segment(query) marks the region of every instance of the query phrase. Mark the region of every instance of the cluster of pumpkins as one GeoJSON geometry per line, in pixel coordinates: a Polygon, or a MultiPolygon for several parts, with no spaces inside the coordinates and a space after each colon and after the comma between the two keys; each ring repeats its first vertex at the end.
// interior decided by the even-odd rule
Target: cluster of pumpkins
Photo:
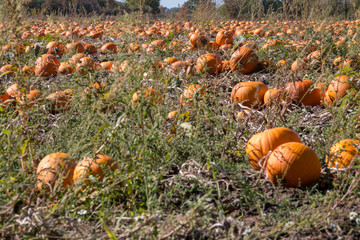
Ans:
{"type": "MultiPolygon", "coordinates": [[[[298,135],[290,129],[285,127],[278,127],[256,134],[249,139],[246,148],[246,152],[251,167],[258,171],[262,169],[266,170],[268,179],[276,186],[280,183],[285,187],[299,187],[297,186],[307,187],[312,185],[318,181],[321,175],[321,163],[316,153],[310,148],[302,143],[298,135]]],[[[338,169],[347,167],[358,158],[359,148],[360,147],[359,140],[351,139],[344,139],[334,144],[331,148],[329,154],[326,158],[326,163],[329,168],[338,169]]]]}
{"type": "Polygon", "coordinates": [[[53,189],[58,183],[62,188],[78,184],[82,184],[91,185],[91,181],[89,177],[91,175],[95,176],[99,181],[103,181],[107,169],[114,171],[119,168],[118,163],[112,158],[103,154],[97,154],[95,158],[87,157],[77,163],[70,155],[60,152],[52,153],[46,156],[42,159],[37,167],[37,190],[49,189],[53,189]]]}

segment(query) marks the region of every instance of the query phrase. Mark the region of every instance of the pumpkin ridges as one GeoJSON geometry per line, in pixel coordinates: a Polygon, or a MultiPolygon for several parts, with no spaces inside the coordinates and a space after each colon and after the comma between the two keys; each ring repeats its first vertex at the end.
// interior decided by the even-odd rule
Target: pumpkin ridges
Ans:
{"type": "Polygon", "coordinates": [[[250,48],[246,47],[242,47],[242,48],[237,49],[232,55],[230,59],[230,67],[232,71],[238,70],[239,71],[243,74],[248,74],[254,71],[258,64],[258,58],[254,51],[250,48]]]}
{"type": "Polygon", "coordinates": [[[265,93],[268,89],[266,85],[261,82],[241,82],[234,86],[234,87],[231,93],[231,102],[233,102],[242,103],[244,106],[256,108],[263,104],[264,96],[265,93]]]}
{"type": "Polygon", "coordinates": [[[281,145],[276,148],[270,155],[266,165],[266,169],[268,176],[269,180],[276,186],[278,185],[278,180],[282,178],[282,185],[285,187],[297,187],[300,179],[301,187],[306,187],[310,186],[316,182],[319,178],[321,174],[321,166],[320,161],[317,155],[313,150],[301,143],[295,142],[289,142],[281,145]]]}
{"type": "Polygon", "coordinates": [[[246,153],[249,157],[249,161],[252,168],[256,170],[260,170],[260,167],[258,163],[263,157],[267,155],[269,151],[274,151],[276,147],[284,143],[289,142],[301,142],[300,138],[295,132],[288,128],[284,127],[278,127],[256,134],[250,138],[246,146],[246,153]]]}

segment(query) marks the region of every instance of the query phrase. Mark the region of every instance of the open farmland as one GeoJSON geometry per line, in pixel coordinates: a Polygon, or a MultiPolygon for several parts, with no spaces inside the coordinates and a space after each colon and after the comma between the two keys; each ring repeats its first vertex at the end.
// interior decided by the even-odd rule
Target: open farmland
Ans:
{"type": "MultiPolygon", "coordinates": [[[[360,51],[359,20],[311,22],[303,21],[210,21],[206,22],[184,21],[103,21],[85,18],[76,20],[54,19],[34,21],[29,27],[17,29],[15,34],[3,32],[0,57],[1,106],[0,111],[0,238],[9,239],[217,239],[315,239],[360,239],[360,193],[359,158],[360,116],[360,51]],[[277,131],[272,135],[257,135],[264,132],[277,131]]],[[[0,27],[7,29],[4,22],[0,27]]]]}

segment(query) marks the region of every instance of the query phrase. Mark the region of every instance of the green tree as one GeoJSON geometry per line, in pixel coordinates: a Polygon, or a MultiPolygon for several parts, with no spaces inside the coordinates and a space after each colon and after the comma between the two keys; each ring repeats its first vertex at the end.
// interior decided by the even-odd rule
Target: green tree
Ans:
{"type": "Polygon", "coordinates": [[[151,13],[155,14],[160,12],[160,0],[127,0],[126,3],[127,3],[127,7],[132,11],[141,11],[145,13],[151,13]]]}

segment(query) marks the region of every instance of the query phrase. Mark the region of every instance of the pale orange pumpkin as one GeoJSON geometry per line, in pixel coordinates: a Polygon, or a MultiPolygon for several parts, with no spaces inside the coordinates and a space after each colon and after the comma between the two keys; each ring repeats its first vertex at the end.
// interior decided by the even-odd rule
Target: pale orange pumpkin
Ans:
{"type": "Polygon", "coordinates": [[[49,187],[53,189],[57,181],[61,181],[61,186],[64,187],[71,185],[72,183],[74,167],[75,167],[75,160],[69,155],[65,153],[57,152],[58,153],[53,153],[46,156],[41,160],[37,168],[37,189],[41,190],[49,187]]]}
{"type": "Polygon", "coordinates": [[[263,104],[264,99],[264,95],[268,89],[266,85],[264,83],[260,82],[241,82],[239,83],[233,87],[231,94],[231,102],[241,103],[245,106],[250,107],[257,108],[263,104]]]}
{"type": "Polygon", "coordinates": [[[189,104],[192,103],[193,99],[199,100],[200,99],[205,95],[205,88],[198,84],[192,84],[186,88],[180,97],[180,104],[184,106],[189,104]]]}
{"type": "Polygon", "coordinates": [[[225,44],[233,44],[233,32],[224,30],[222,30],[218,32],[216,36],[216,43],[220,46],[224,45],[225,44]]]}
{"type": "Polygon", "coordinates": [[[335,104],[342,98],[346,95],[349,89],[351,89],[351,85],[349,82],[349,77],[343,75],[334,79],[330,84],[325,94],[324,102],[326,106],[331,106],[335,104]]]}
{"type": "Polygon", "coordinates": [[[266,169],[269,180],[276,186],[280,183],[283,187],[308,187],[312,185],[317,182],[320,177],[321,173],[321,164],[319,159],[316,153],[312,149],[301,143],[297,142],[287,142],[277,147],[270,155],[267,161],[266,165],[266,169]]]}
{"type": "Polygon", "coordinates": [[[252,168],[256,170],[260,170],[261,169],[260,165],[264,165],[263,164],[265,160],[264,157],[270,152],[268,151],[273,151],[279,146],[284,143],[291,142],[301,142],[300,138],[295,132],[288,128],[284,127],[279,127],[277,128],[273,128],[260,133],[256,134],[249,139],[246,148],[246,153],[249,157],[249,162],[252,168]]]}
{"type": "Polygon", "coordinates": [[[67,52],[67,50],[62,42],[58,41],[52,41],[48,43],[46,47],[48,51],[46,52],[49,54],[58,55],[62,55],[67,52]]]}
{"type": "Polygon", "coordinates": [[[117,162],[109,156],[101,154],[97,154],[95,159],[93,159],[89,157],[84,158],[82,161],[78,162],[74,170],[73,179],[73,180],[75,184],[79,183],[83,181],[88,185],[91,183],[89,179],[89,175],[92,175],[97,177],[99,181],[102,181],[104,177],[104,172],[105,168],[108,168],[114,171],[119,168],[117,162]]]}
{"type": "Polygon", "coordinates": [[[73,93],[73,89],[69,89],[62,91],[53,93],[49,95],[46,97],[46,101],[49,102],[50,107],[50,111],[52,114],[56,114],[58,113],[67,111],[70,107],[73,93]]]}
{"type": "Polygon", "coordinates": [[[139,90],[133,94],[131,102],[134,107],[136,107],[142,97],[147,101],[151,102],[152,103],[158,103],[162,102],[162,98],[160,97],[158,92],[151,88],[147,88],[144,90],[139,90]]]}

